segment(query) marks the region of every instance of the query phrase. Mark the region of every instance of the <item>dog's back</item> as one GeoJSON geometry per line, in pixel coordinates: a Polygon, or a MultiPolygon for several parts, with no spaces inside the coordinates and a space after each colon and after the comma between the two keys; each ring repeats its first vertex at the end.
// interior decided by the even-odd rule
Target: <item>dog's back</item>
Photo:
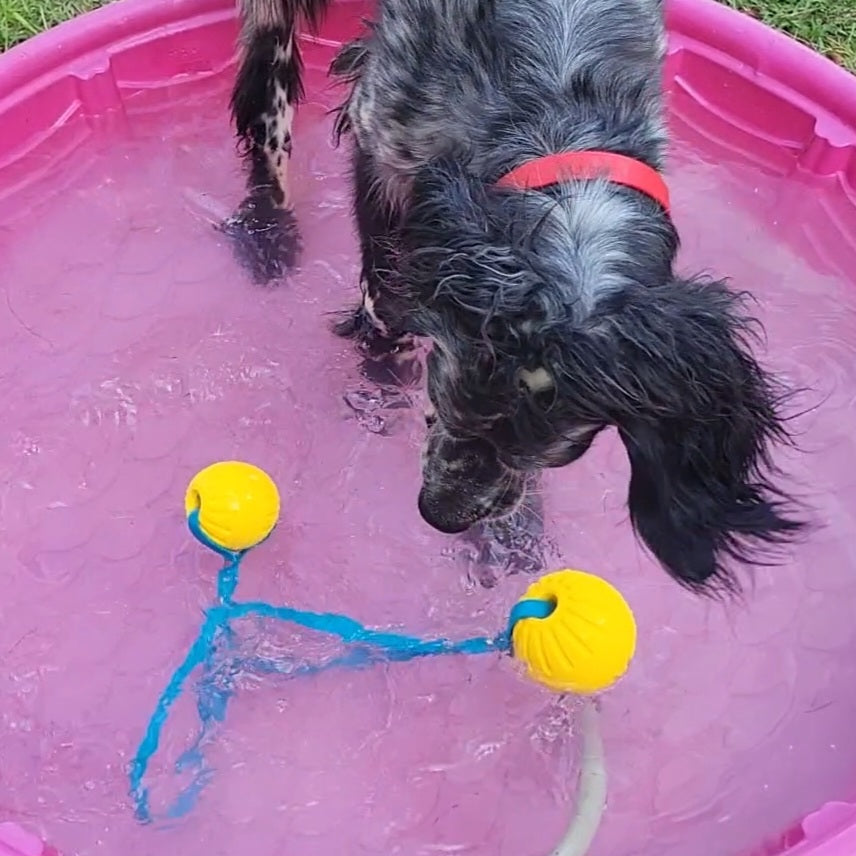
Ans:
{"type": "Polygon", "coordinates": [[[348,114],[358,141],[370,148],[379,167],[392,173],[409,173],[440,158],[452,158],[488,181],[496,179],[522,158],[571,149],[607,147],[660,166],[664,140],[660,112],[661,65],[664,40],[660,0],[381,0],[372,34],[368,35],[348,114]]]}
{"type": "MultiPolygon", "coordinates": [[[[378,170],[392,179],[400,196],[401,180],[437,158],[453,158],[487,180],[502,174],[513,161],[547,152],[603,147],[661,166],[665,138],[660,120],[660,71],[664,42],[662,0],[380,0],[373,25],[361,40],[342,52],[336,69],[355,85],[345,120],[365,147],[373,152],[378,170]]],[[[289,200],[288,165],[291,156],[293,115],[302,95],[300,49],[296,34],[301,23],[316,26],[332,0],[240,0],[243,54],[232,97],[233,117],[247,165],[247,197],[223,227],[236,241],[238,252],[256,280],[264,282],[281,277],[297,258],[300,238],[289,200]]]]}

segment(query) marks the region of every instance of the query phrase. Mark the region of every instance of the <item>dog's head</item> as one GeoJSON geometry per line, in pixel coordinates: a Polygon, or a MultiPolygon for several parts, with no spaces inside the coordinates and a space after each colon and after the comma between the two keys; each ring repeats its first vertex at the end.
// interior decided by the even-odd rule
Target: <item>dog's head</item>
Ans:
{"type": "Polygon", "coordinates": [[[422,517],[434,527],[448,533],[461,532],[483,519],[500,517],[514,510],[522,500],[528,475],[543,468],[564,466],[582,456],[605,423],[590,420],[572,410],[558,388],[550,366],[527,366],[513,350],[498,353],[480,343],[460,343],[453,353],[437,343],[428,360],[428,393],[432,404],[426,418],[427,432],[419,506],[422,517]]]}
{"type": "Polygon", "coordinates": [[[679,582],[696,589],[734,583],[726,560],[758,560],[757,548],[786,539],[801,526],[785,514],[786,499],[771,483],[770,443],[789,440],[780,416],[781,392],[753,358],[749,345],[753,324],[743,313],[742,298],[717,281],[677,278],[672,271],[678,240],[671,223],[653,203],[597,181],[575,186],[564,199],[485,188],[461,175],[442,172],[416,185],[405,234],[404,275],[422,307],[415,326],[435,342],[428,363],[428,392],[431,402],[419,508],[426,521],[443,532],[461,532],[480,520],[507,514],[520,502],[528,473],[547,467],[561,467],[582,456],[603,427],[616,426],[632,465],[628,503],[633,526],[660,562],[679,582]]]}

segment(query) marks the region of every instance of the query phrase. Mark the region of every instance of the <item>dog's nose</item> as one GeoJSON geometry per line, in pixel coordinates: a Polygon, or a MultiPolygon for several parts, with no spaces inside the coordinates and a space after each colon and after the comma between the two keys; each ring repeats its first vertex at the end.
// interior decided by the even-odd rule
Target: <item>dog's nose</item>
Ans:
{"type": "Polygon", "coordinates": [[[444,512],[443,508],[445,504],[427,496],[424,490],[419,493],[418,508],[423,520],[435,529],[445,534],[458,534],[467,530],[470,524],[444,512]]]}

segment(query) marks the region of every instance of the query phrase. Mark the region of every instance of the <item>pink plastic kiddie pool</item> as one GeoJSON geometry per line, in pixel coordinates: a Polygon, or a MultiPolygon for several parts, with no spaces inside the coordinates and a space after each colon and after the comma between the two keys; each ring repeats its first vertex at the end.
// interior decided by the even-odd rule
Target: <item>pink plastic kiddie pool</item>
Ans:
{"type": "MultiPolygon", "coordinates": [[[[343,152],[332,148],[329,109],[338,100],[324,73],[335,46],[355,30],[369,6],[341,1],[318,39],[305,44],[309,101],[298,117],[293,182],[306,245],[300,267],[281,287],[260,290],[248,281],[215,226],[240,200],[243,181],[226,115],[237,27],[229,0],[124,0],[32,40],[0,58],[0,538],[3,550],[0,608],[0,856],[191,856],[547,856],[561,837],[577,795],[577,702],[539,690],[501,657],[438,657],[309,675],[297,682],[240,669],[228,674],[231,703],[224,719],[217,694],[187,692],[176,701],[145,776],[152,821],[135,814],[128,773],[159,695],[199,631],[200,615],[212,602],[219,562],[190,539],[184,522],[183,489],[193,473],[216,459],[251,460],[274,476],[284,499],[280,526],[243,564],[242,597],[352,615],[373,627],[455,639],[495,632],[529,581],[499,556],[487,572],[462,541],[426,530],[416,510],[421,422],[417,389],[390,401],[361,376],[352,350],[329,333],[329,315],[354,296],[357,274],[343,152]],[[169,813],[189,787],[196,800],[169,813]],[[199,742],[199,720],[213,724],[199,742]],[[204,765],[187,760],[204,749],[204,765]]],[[[626,678],[602,698],[600,719],[609,776],[608,805],[590,856],[852,856],[856,847],[856,626],[856,442],[856,80],[805,48],[708,0],[673,0],[668,71],[673,139],[670,180],[687,269],[710,268],[755,293],[767,332],[767,362],[805,390],[795,423],[802,450],[782,462],[822,524],[782,567],[758,571],[743,604],[710,604],[683,592],[640,551],[625,515],[626,464],[616,439],[605,434],[586,458],[544,480],[544,566],[588,568],[623,590],[640,628],[636,658],[626,678]]],[[[289,626],[247,618],[236,630],[243,656],[273,663],[336,656],[335,643],[289,626]]]]}

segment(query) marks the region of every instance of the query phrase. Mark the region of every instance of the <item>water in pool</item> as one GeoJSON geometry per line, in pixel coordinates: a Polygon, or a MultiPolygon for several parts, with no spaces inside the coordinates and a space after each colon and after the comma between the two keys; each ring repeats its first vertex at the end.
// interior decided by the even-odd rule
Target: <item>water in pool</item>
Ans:
{"type": "MultiPolygon", "coordinates": [[[[0,512],[3,530],[1,815],[37,829],[68,856],[179,854],[183,856],[378,856],[464,853],[476,856],[544,856],[562,833],[573,797],[576,768],[573,701],[558,700],[522,678],[507,660],[444,658],[282,682],[244,676],[227,720],[205,751],[214,774],[196,809],[178,822],[140,826],[127,798],[127,767],[157,696],[197,633],[201,612],[212,601],[218,560],[193,542],[184,528],[182,498],[189,476],[213,460],[237,457],[259,463],[275,477],[283,494],[283,521],[272,539],[247,558],[240,595],[352,615],[369,624],[455,638],[498,630],[527,577],[475,564],[468,544],[428,531],[415,510],[422,423],[418,390],[385,401],[360,374],[352,348],[329,333],[330,315],[355,297],[357,269],[343,154],[331,148],[325,105],[311,104],[300,114],[294,184],[306,243],[301,268],[284,286],[266,290],[249,285],[212,223],[239,198],[241,179],[225,119],[226,79],[187,97],[186,120],[155,109],[134,119],[125,140],[77,157],[74,170],[47,178],[3,209],[0,332],[2,414],[0,512]]],[[[744,605],[707,604],[685,593],[648,559],[633,538],[624,507],[628,468],[616,437],[605,435],[578,464],[544,478],[543,491],[546,567],[577,566],[599,573],[619,585],[633,605],[641,628],[638,655],[628,677],[603,699],[602,716],[610,776],[609,807],[592,856],[739,856],[823,801],[849,792],[856,760],[856,632],[852,618],[856,449],[851,433],[856,387],[856,292],[817,237],[856,220],[837,188],[798,174],[785,181],[703,145],[676,119],[672,179],[687,268],[714,268],[756,293],[768,332],[769,364],[808,388],[796,426],[804,453],[783,461],[823,524],[783,567],[758,572],[744,605]],[[788,218],[790,205],[816,205],[804,226],[788,218]],[[838,223],[825,224],[824,198],[839,198],[838,223]]],[[[175,711],[148,779],[154,810],[168,804],[180,783],[172,764],[195,736],[195,714],[189,697],[175,711]]],[[[269,652],[323,653],[323,643],[278,626],[254,625],[246,638],[269,652]]]]}

